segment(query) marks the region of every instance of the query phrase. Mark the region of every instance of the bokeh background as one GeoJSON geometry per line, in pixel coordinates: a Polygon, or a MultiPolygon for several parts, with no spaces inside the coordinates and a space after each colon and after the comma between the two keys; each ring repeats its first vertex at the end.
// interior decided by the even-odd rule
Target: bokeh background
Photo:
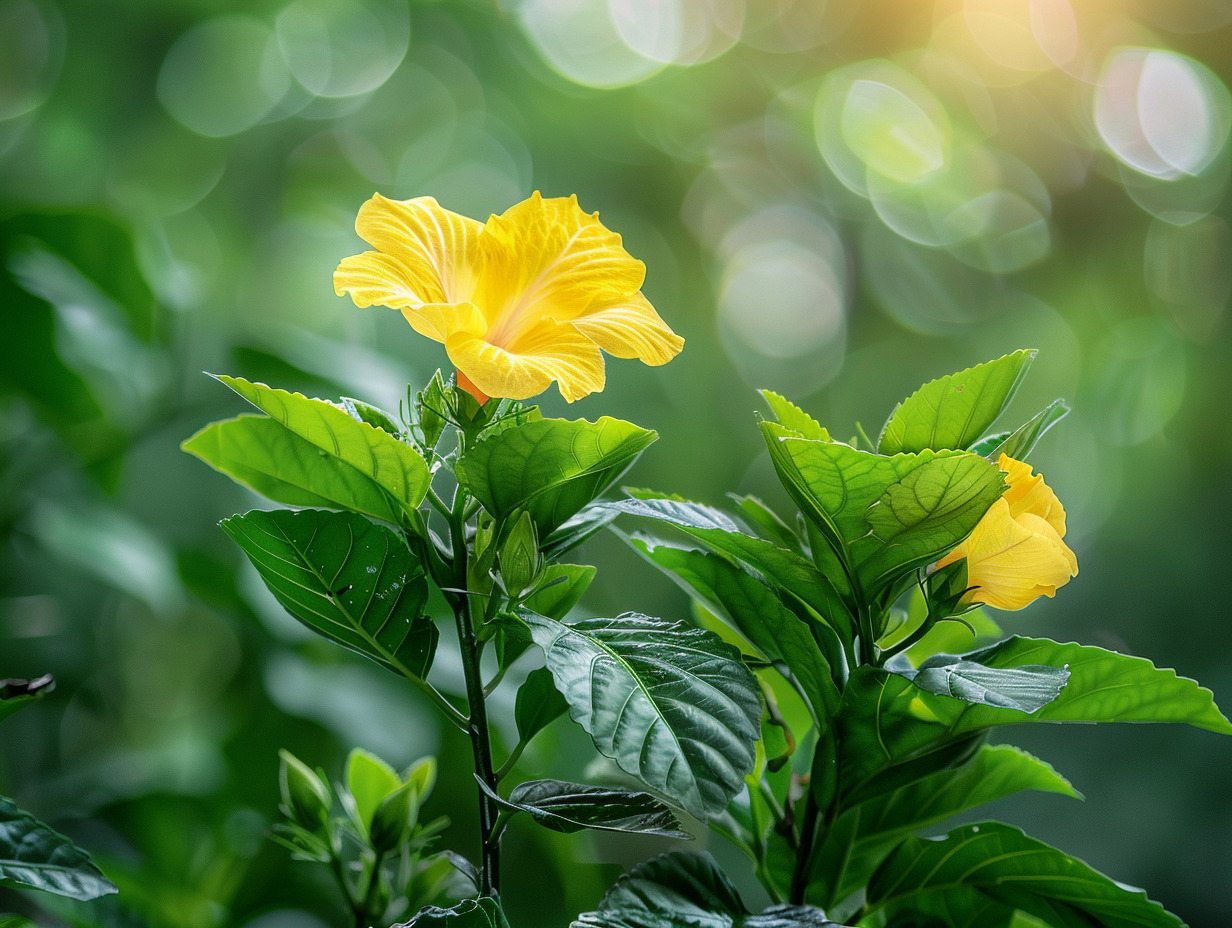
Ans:
{"type": "MultiPolygon", "coordinates": [[[[122,890],[118,901],[54,911],[74,924],[188,927],[338,925],[342,912],[327,880],[264,837],[277,807],[277,747],[339,776],[346,750],[360,744],[401,765],[435,751],[447,771],[427,811],[454,817],[446,843],[467,850],[474,824],[469,749],[406,687],[374,665],[313,640],[281,612],[215,522],[262,503],[176,447],[206,421],[240,412],[243,403],[201,371],[223,371],[320,396],[354,395],[392,409],[446,360],[440,346],[415,336],[395,312],[357,308],[331,292],[334,264],[362,247],[351,229],[357,207],[376,190],[394,198],[431,194],[451,209],[484,219],[530,194],[577,195],[649,265],[645,292],[688,345],[666,368],[610,363],[608,389],[569,408],[553,392],[542,401],[550,414],[623,416],[662,433],[628,480],[718,504],[729,489],[780,500],[754,424],[755,386],[784,392],[843,435],[859,420],[873,434],[896,400],[925,380],[1025,346],[1041,354],[1011,413],[1020,421],[1059,395],[1075,406],[1033,459],[1065,502],[1082,574],[1055,599],[1003,618],[1006,629],[1120,648],[1202,680],[1232,708],[1232,646],[1226,588],[1232,516],[1232,335],[1229,331],[1232,7],[1226,0],[312,0],[0,0],[0,676],[56,675],[56,692],[0,729],[0,789],[88,846],[122,890]]],[[[1161,900],[1195,927],[1232,925],[1232,740],[1182,728],[1021,728],[1003,735],[1056,764],[1089,798],[1027,797],[992,810],[1161,900]]],[[[594,902],[621,870],[660,845],[564,838],[518,823],[509,834],[507,905],[517,928],[555,928],[594,902]]],[[[602,571],[583,608],[684,616],[684,597],[610,536],[582,550],[602,571]]],[[[591,752],[584,736],[557,724],[526,754],[526,768],[583,777],[591,752]]],[[[50,900],[0,892],[0,908],[29,912],[50,900]]],[[[434,673],[446,689],[459,679],[443,654],[434,673]]]]}

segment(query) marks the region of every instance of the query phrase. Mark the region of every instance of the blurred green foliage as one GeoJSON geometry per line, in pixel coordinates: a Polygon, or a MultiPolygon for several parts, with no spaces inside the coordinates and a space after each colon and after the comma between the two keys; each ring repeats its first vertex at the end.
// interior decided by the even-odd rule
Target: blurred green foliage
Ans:
{"type": "MultiPolygon", "coordinates": [[[[1214,0],[946,0],[932,4],[894,0],[261,0],[253,4],[0,0],[0,676],[56,675],[56,693],[5,723],[0,789],[89,849],[122,890],[117,900],[58,913],[68,923],[185,927],[337,924],[341,913],[330,885],[265,837],[276,816],[278,747],[315,759],[336,779],[354,745],[401,765],[428,753],[453,770],[470,751],[409,688],[310,636],[283,614],[214,523],[257,502],[177,449],[205,421],[239,412],[232,396],[199,371],[222,370],[321,396],[354,395],[391,409],[445,359],[388,310],[359,310],[331,293],[332,267],[356,248],[353,215],[366,197],[433,195],[448,208],[483,219],[529,194],[577,195],[649,265],[645,293],[688,345],[664,369],[612,364],[607,388],[567,414],[624,416],[663,435],[630,480],[714,503],[730,487],[778,499],[752,415],[758,386],[778,390],[839,429],[865,423],[919,382],[1025,345],[1041,349],[1035,373],[1012,410],[1025,415],[1064,395],[1076,410],[1032,458],[1065,503],[1082,573],[1056,600],[1003,620],[1005,628],[1146,654],[1232,699],[1232,650],[1222,577],[1229,554],[1232,247],[1228,199],[1232,7],[1214,0]]],[[[1092,799],[1079,810],[1045,799],[996,811],[1100,868],[1146,887],[1193,926],[1225,925],[1232,850],[1232,746],[1193,730],[1067,732],[1037,726],[1015,740],[1065,770],[1092,799]]],[[[509,916],[515,925],[563,926],[652,845],[611,835],[577,839],[515,825],[507,838],[509,916]]],[[[585,552],[601,568],[583,609],[682,616],[684,597],[611,538],[595,538],[585,552]]],[[[577,780],[584,734],[554,725],[523,759],[577,780]]],[[[474,832],[472,783],[460,777],[440,781],[424,814],[450,814],[458,843],[474,832]]],[[[32,914],[37,901],[0,890],[0,908],[32,914]]],[[[439,666],[440,686],[458,688],[460,668],[439,666]]],[[[512,704],[502,710],[509,745],[516,741],[512,704]]]]}

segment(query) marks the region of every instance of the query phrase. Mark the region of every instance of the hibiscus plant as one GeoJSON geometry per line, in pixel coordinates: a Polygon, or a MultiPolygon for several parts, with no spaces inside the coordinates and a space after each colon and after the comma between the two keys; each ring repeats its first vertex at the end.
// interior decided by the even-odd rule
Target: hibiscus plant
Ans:
{"type": "MultiPolygon", "coordinates": [[[[1035,354],[1024,350],[926,384],[893,411],[877,439],[840,440],[788,399],[763,390],[770,417],[759,423],[776,473],[799,512],[777,513],[755,497],[737,497],[731,512],[657,492],[611,489],[657,434],[620,419],[549,419],[527,401],[555,382],[569,402],[603,388],[603,352],[662,365],[683,346],[640,292],[645,267],[577,200],[535,197],[482,224],[443,209],[431,198],[368,201],[356,229],[376,249],[342,261],[334,285],[358,304],[398,308],[416,331],[443,343],[457,375],[435,375],[397,416],[352,397],[330,403],[224,375],[217,378],[259,411],[210,425],[184,443],[187,451],[285,508],[235,515],[222,523],[281,604],[306,627],[373,660],[419,689],[472,743],[479,831],[470,860],[452,851],[428,858],[438,878],[446,862],[471,884],[462,900],[418,896],[405,926],[503,927],[499,849],[508,821],[519,815],[559,833],[601,828],[683,840],[709,831],[744,851],[770,904],[754,915],[710,856],[674,849],[636,867],[573,924],[590,928],[705,926],[1177,926],[1181,922],[1152,900],[1006,824],[982,821],[927,838],[918,832],[989,801],[1028,789],[1078,795],[1050,765],[1014,747],[986,743],[992,728],[1026,722],[1174,721],[1232,734],[1207,689],[1145,660],[1094,647],[1001,634],[986,608],[1017,609],[1065,584],[1077,571],[1060,501],[1026,462],[1036,442],[1068,409],[1059,400],[1013,431],[994,430],[1035,354]],[[634,614],[567,621],[596,572],[572,559],[577,545],[607,527],[689,592],[696,606],[687,622],[634,614]],[[588,732],[597,751],[644,786],[522,778],[518,759],[533,737],[565,714],[588,732]],[[442,692],[430,673],[441,641],[432,602],[451,610],[466,692],[442,692]],[[516,744],[502,744],[487,715],[493,691],[516,680],[516,744]]],[[[382,868],[373,822],[424,852],[432,834],[417,831],[418,801],[394,802],[416,779],[382,768],[385,785],[344,828],[367,838],[360,893],[343,880],[357,925],[389,925],[407,895],[382,868]]],[[[284,801],[299,854],[329,860],[328,791],[319,775],[284,757],[284,801]]]]}

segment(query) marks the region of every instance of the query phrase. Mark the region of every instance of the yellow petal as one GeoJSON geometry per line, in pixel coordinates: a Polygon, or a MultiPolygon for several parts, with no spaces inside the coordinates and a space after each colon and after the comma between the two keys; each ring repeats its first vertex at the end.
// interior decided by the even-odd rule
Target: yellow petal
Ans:
{"type": "Polygon", "coordinates": [[[476,221],[444,209],[431,196],[402,201],[391,200],[376,194],[362,206],[356,221],[356,232],[378,251],[344,259],[335,274],[335,290],[340,295],[349,292],[359,306],[378,304],[400,308],[419,304],[468,302],[474,296],[479,255],[478,240],[483,226],[476,221]]]}
{"type": "Polygon", "coordinates": [[[644,280],[645,265],[625,252],[619,235],[606,229],[594,214],[583,213],[575,197],[545,199],[538,193],[487,221],[481,238],[483,273],[477,302],[491,326],[488,340],[498,346],[509,346],[545,318],[564,323],[582,315],[595,303],[612,304],[636,294],[644,280]]]}
{"type": "Polygon", "coordinates": [[[1028,513],[1016,520],[1011,514],[1009,502],[1003,497],[995,502],[968,538],[938,563],[939,568],[962,557],[967,557],[968,583],[976,588],[972,600],[1005,610],[1016,610],[1024,607],[1041,595],[1051,596],[1077,572],[1076,557],[1060,538],[1053,526],[1042,518],[1028,513]]]}
{"type": "Polygon", "coordinates": [[[1048,521],[1062,538],[1066,534],[1065,512],[1060,500],[1044,481],[1042,475],[1035,475],[1029,464],[1017,461],[1002,454],[998,461],[999,468],[1006,473],[1007,489],[1004,496],[1010,507],[1011,514],[1016,518],[1027,512],[1048,521]]]}
{"type": "Polygon", "coordinates": [[[445,344],[451,361],[481,391],[488,396],[527,399],[545,390],[553,380],[557,381],[562,395],[569,403],[603,389],[605,380],[602,355],[594,343],[567,324],[559,325],[546,320],[508,349],[494,344],[473,333],[459,333],[450,336],[445,344]]]}
{"type": "Polygon", "coordinates": [[[486,322],[472,302],[451,304],[433,303],[402,308],[402,313],[415,331],[444,344],[453,333],[465,333],[481,335],[486,331],[486,322]]]}
{"type": "Polygon", "coordinates": [[[638,292],[620,303],[590,310],[573,321],[575,328],[588,337],[601,349],[618,358],[636,358],[649,365],[656,366],[664,364],[673,359],[682,349],[684,341],[670,329],[642,294],[638,292]]]}

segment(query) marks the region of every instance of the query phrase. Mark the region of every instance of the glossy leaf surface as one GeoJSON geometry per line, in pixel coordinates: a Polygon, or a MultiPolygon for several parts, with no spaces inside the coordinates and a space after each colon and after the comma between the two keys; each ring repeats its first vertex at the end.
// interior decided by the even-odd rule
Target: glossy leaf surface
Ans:
{"type": "Polygon", "coordinates": [[[671,810],[650,793],[547,779],[524,782],[513,788],[508,798],[502,798],[481,785],[502,807],[517,812],[526,812],[540,825],[554,831],[572,833],[587,829],[618,832],[630,832],[686,840],[691,838],[671,810]]]}
{"type": "Polygon", "coordinates": [[[359,515],[311,509],[300,511],[256,511],[222,521],[221,528],[241,546],[279,602],[302,623],[318,633],[372,659],[396,673],[422,679],[430,668],[438,637],[436,626],[424,611],[429,590],[423,569],[398,534],[359,515]]]}
{"type": "Polygon", "coordinates": [[[116,886],[108,880],[90,859],[87,853],[69,839],[20,809],[7,798],[0,797],[0,881],[8,881],[14,884],[80,900],[89,900],[117,892],[116,886]]]}
{"type": "Polygon", "coordinates": [[[761,698],[757,683],[734,648],[708,632],[637,615],[589,620],[570,625],[527,612],[523,618],[544,655],[557,687],[569,704],[571,717],[586,729],[600,752],[699,818],[722,811],[730,798],[744,787],[743,778],[752,770],[760,728],[761,698]]]}

